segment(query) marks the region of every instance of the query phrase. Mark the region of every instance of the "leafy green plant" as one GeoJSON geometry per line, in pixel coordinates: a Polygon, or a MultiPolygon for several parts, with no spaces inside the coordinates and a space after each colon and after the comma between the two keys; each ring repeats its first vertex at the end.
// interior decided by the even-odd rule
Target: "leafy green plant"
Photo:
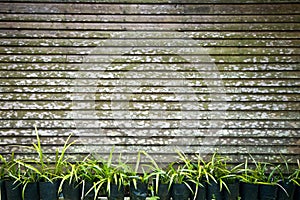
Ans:
{"type": "Polygon", "coordinates": [[[152,175],[151,173],[146,171],[144,168],[144,166],[140,166],[141,156],[141,151],[139,151],[137,157],[137,161],[136,161],[134,169],[133,170],[133,166],[130,166],[128,165],[126,174],[128,175],[129,181],[133,183],[135,188],[137,188],[137,181],[141,181],[139,182],[148,184],[149,180],[152,175]],[[142,172],[139,171],[140,167],[142,171],[142,172]]]}
{"type": "Polygon", "coordinates": [[[35,131],[36,135],[37,143],[32,143],[32,146],[20,146],[34,151],[38,154],[38,159],[31,159],[21,163],[20,164],[29,170],[33,170],[34,172],[38,174],[38,176],[39,180],[52,182],[57,179],[63,174],[63,170],[66,164],[66,162],[68,158],[65,157],[65,154],[68,148],[76,142],[74,141],[69,143],[70,139],[72,135],[69,136],[65,142],[61,152],[57,149],[56,150],[55,164],[51,164],[51,162],[44,154],[39,134],[37,130],[37,127],[35,127],[35,131]],[[34,165],[26,164],[26,162],[30,162],[34,163],[34,165]],[[36,167],[33,166],[35,165],[36,167]]]}
{"type": "Polygon", "coordinates": [[[114,164],[113,161],[113,156],[114,148],[112,148],[110,152],[109,156],[107,160],[101,160],[102,163],[100,172],[101,174],[101,179],[99,179],[98,186],[101,187],[106,184],[106,191],[108,194],[108,196],[110,196],[111,190],[111,184],[116,184],[119,188],[119,189],[123,186],[129,185],[128,184],[128,175],[126,174],[127,168],[127,167],[126,163],[123,163],[121,158],[121,154],[119,155],[118,164],[114,164]]]}
{"type": "Polygon", "coordinates": [[[250,155],[254,163],[254,168],[249,168],[248,165],[248,159],[246,159],[244,166],[245,166],[243,170],[240,171],[242,172],[239,177],[243,182],[257,184],[273,185],[277,185],[281,186],[278,183],[280,177],[279,175],[279,171],[280,165],[275,166],[269,163],[265,162],[258,162],[250,155]]]}
{"type": "Polygon", "coordinates": [[[297,162],[298,166],[294,171],[289,177],[290,180],[295,184],[299,186],[300,186],[300,162],[298,159],[297,162]]]}
{"type": "Polygon", "coordinates": [[[214,182],[219,184],[220,190],[224,189],[222,188],[224,187],[229,191],[227,184],[225,180],[226,180],[233,176],[228,168],[227,164],[228,158],[220,155],[216,152],[215,152],[209,162],[207,162],[206,166],[206,170],[210,175],[211,181],[215,181],[214,182]]]}

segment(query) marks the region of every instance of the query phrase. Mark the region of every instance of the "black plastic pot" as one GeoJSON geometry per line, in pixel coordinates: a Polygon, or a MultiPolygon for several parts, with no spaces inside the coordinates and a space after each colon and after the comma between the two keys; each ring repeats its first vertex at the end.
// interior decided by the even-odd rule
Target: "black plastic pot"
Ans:
{"type": "Polygon", "coordinates": [[[295,188],[294,195],[294,200],[299,200],[300,198],[300,186],[296,186],[295,188]]]}
{"type": "Polygon", "coordinates": [[[236,181],[232,183],[227,183],[227,188],[228,186],[229,192],[228,190],[224,188],[223,192],[224,200],[238,200],[239,194],[239,183],[240,182],[236,181]]]}
{"type": "Polygon", "coordinates": [[[247,183],[242,183],[244,182],[240,183],[240,192],[241,200],[258,200],[259,185],[255,184],[247,183]]]}
{"type": "Polygon", "coordinates": [[[181,184],[173,184],[172,189],[172,193],[171,191],[172,196],[172,200],[188,200],[191,192],[187,185],[183,183],[181,184]]]}
{"type": "Polygon", "coordinates": [[[2,180],[0,180],[0,188],[1,196],[1,200],[7,200],[6,195],[5,182],[2,180]]]}
{"type": "Polygon", "coordinates": [[[82,189],[80,184],[77,182],[73,182],[69,183],[68,181],[66,182],[64,182],[63,185],[62,189],[64,200],[80,200],[81,196],[81,189],[82,189]]]}
{"type": "Polygon", "coordinates": [[[196,196],[196,200],[206,200],[206,196],[207,188],[206,183],[202,183],[203,186],[198,186],[198,190],[196,196]]]}
{"type": "Polygon", "coordinates": [[[210,181],[212,182],[208,184],[207,189],[207,200],[215,199],[216,200],[222,200],[222,192],[220,191],[220,187],[219,183],[217,183],[213,181],[210,181]]]}
{"type": "Polygon", "coordinates": [[[278,184],[280,184],[282,188],[278,188],[277,199],[278,200],[293,200],[295,188],[295,186],[292,182],[286,181],[282,181],[278,184]]]}
{"type": "Polygon", "coordinates": [[[56,200],[58,199],[58,195],[59,181],[56,181],[52,182],[39,182],[39,188],[40,200],[56,200]]]}
{"type": "Polygon", "coordinates": [[[124,198],[124,196],[125,190],[123,185],[120,186],[115,184],[110,184],[110,195],[108,196],[108,200],[123,200],[124,198]]]}
{"type": "Polygon", "coordinates": [[[17,182],[11,181],[5,181],[5,185],[6,191],[7,200],[22,200],[21,188],[21,184],[17,182]]]}
{"type": "Polygon", "coordinates": [[[94,200],[95,196],[97,195],[97,199],[98,198],[98,194],[97,194],[95,194],[94,184],[93,182],[85,181],[83,185],[83,191],[82,189],[83,195],[83,200],[94,200]]]}
{"type": "Polygon", "coordinates": [[[38,182],[32,182],[34,183],[29,183],[25,185],[27,186],[23,186],[24,194],[24,200],[37,200],[41,199],[39,197],[39,193],[38,182]]]}
{"type": "Polygon", "coordinates": [[[276,185],[265,185],[263,184],[259,186],[259,199],[262,200],[276,200],[277,196],[277,194],[278,186],[276,185]]]}
{"type": "MultiPolygon", "coordinates": [[[[159,200],[170,200],[171,196],[171,190],[170,192],[171,187],[169,190],[169,184],[161,184],[161,182],[158,186],[158,190],[156,195],[159,197],[159,200]]],[[[154,186],[155,188],[155,185],[154,186]]]]}
{"type": "Polygon", "coordinates": [[[140,182],[142,181],[137,181],[137,183],[136,188],[132,182],[130,185],[130,200],[145,200],[147,196],[148,192],[148,184],[146,183],[140,182]]]}

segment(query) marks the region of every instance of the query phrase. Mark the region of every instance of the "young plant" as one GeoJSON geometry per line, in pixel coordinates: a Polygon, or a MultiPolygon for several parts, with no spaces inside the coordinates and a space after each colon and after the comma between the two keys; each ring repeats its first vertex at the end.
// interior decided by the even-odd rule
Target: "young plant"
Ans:
{"type": "Polygon", "coordinates": [[[106,191],[110,197],[111,191],[111,184],[117,185],[119,189],[123,186],[129,185],[128,184],[128,177],[125,171],[127,171],[127,167],[126,163],[123,163],[121,159],[121,154],[119,155],[118,164],[113,164],[113,156],[114,148],[112,148],[110,152],[109,156],[107,160],[101,160],[102,164],[101,165],[101,169],[100,174],[101,172],[101,178],[98,183],[99,187],[101,187],[106,184],[106,191]]]}
{"type": "Polygon", "coordinates": [[[141,168],[142,172],[139,172],[140,167],[141,153],[142,152],[138,152],[136,164],[135,162],[135,167],[136,168],[132,169],[132,166],[128,166],[127,171],[128,178],[129,178],[131,182],[133,182],[135,188],[137,188],[137,181],[139,181],[146,184],[148,183],[150,176],[151,178],[151,173],[146,172],[143,166],[141,166],[141,168]]]}
{"type": "MultiPolygon", "coordinates": [[[[212,180],[214,182],[219,184],[220,190],[224,189],[222,188],[224,187],[229,191],[227,184],[225,180],[231,177],[232,176],[229,169],[228,168],[227,164],[228,158],[220,155],[216,152],[215,152],[212,157],[210,161],[206,163],[206,170],[211,176],[209,177],[213,177],[212,180]]],[[[210,183],[209,181],[208,183],[210,183]]]]}
{"type": "Polygon", "coordinates": [[[290,180],[295,184],[299,186],[300,186],[300,162],[298,159],[297,161],[298,167],[295,169],[293,173],[289,176],[289,180],[290,180]]]}

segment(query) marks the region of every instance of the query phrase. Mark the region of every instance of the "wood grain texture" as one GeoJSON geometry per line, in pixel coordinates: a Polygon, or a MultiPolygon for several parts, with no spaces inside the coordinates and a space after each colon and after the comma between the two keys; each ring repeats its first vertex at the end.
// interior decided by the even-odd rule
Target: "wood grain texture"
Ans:
{"type": "MultiPolygon", "coordinates": [[[[37,126],[46,155],[53,160],[56,147],[61,149],[69,134],[73,134],[72,141],[77,140],[76,144],[67,152],[74,161],[87,155],[91,152],[107,157],[110,150],[114,145],[116,154],[122,152],[129,163],[135,162],[137,150],[146,150],[163,165],[175,159],[175,148],[179,148],[189,154],[198,153],[209,157],[215,151],[229,155],[234,163],[243,161],[250,153],[258,160],[276,163],[282,162],[280,154],[286,156],[291,164],[295,165],[300,153],[300,38],[300,4],[293,0],[242,0],[238,2],[223,0],[154,0],[53,0],[0,0],[0,153],[7,157],[14,150],[17,157],[35,157],[34,152],[21,148],[15,145],[29,145],[36,140],[33,126],[37,126]]],[[[141,162],[148,162],[144,157],[141,162]]]]}

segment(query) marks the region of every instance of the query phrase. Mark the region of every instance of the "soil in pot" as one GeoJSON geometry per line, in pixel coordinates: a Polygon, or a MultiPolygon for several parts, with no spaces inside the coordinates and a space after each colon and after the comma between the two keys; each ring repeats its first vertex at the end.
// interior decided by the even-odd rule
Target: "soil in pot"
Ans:
{"type": "Polygon", "coordinates": [[[52,182],[39,182],[39,188],[40,200],[56,200],[58,199],[58,195],[59,181],[56,181],[52,182]]]}
{"type": "Polygon", "coordinates": [[[240,192],[241,200],[258,200],[258,196],[259,186],[258,184],[246,183],[242,183],[244,182],[240,183],[240,192]]]}
{"type": "Polygon", "coordinates": [[[259,188],[259,199],[264,200],[276,200],[277,196],[277,194],[278,186],[276,185],[260,185],[259,188]]]}
{"type": "Polygon", "coordinates": [[[148,184],[146,183],[142,183],[144,182],[137,181],[137,183],[136,188],[132,182],[130,185],[130,200],[145,200],[147,196],[148,192],[148,184]]]}
{"type": "Polygon", "coordinates": [[[24,192],[24,200],[37,200],[41,199],[39,197],[39,193],[38,182],[32,182],[34,183],[29,183],[24,186],[22,186],[26,188],[23,188],[24,192]]]}
{"type": "Polygon", "coordinates": [[[110,187],[110,195],[108,196],[108,200],[124,200],[124,196],[125,190],[123,185],[120,186],[115,184],[111,184],[110,187]]]}
{"type": "Polygon", "coordinates": [[[277,199],[278,200],[293,200],[295,188],[295,186],[292,182],[286,181],[281,181],[279,184],[282,186],[278,188],[277,199]]]}
{"type": "Polygon", "coordinates": [[[83,187],[81,196],[83,196],[83,198],[81,199],[86,200],[94,200],[95,196],[96,195],[97,195],[96,199],[97,197],[98,199],[98,194],[96,194],[95,193],[94,184],[93,182],[86,181],[83,183],[83,187]]]}
{"type": "Polygon", "coordinates": [[[172,189],[172,200],[188,200],[191,192],[187,185],[183,183],[181,184],[173,184],[172,189]]]}
{"type": "Polygon", "coordinates": [[[21,185],[20,183],[13,181],[5,181],[5,185],[6,191],[7,200],[22,200],[22,196],[21,191],[22,190],[21,185]]]}
{"type": "Polygon", "coordinates": [[[6,196],[5,182],[2,180],[0,180],[0,190],[1,200],[6,200],[7,199],[6,196]]]}
{"type": "Polygon", "coordinates": [[[80,200],[81,196],[81,184],[80,184],[77,182],[73,182],[69,183],[68,180],[66,183],[65,181],[62,188],[64,200],[80,200]]]}
{"type": "Polygon", "coordinates": [[[223,192],[224,200],[238,200],[239,194],[239,183],[240,182],[236,181],[232,183],[227,183],[227,188],[228,186],[229,192],[228,190],[224,188],[223,192]]]}
{"type": "Polygon", "coordinates": [[[218,200],[222,200],[222,192],[220,191],[220,187],[219,183],[217,183],[213,181],[211,181],[207,186],[207,199],[209,200],[213,199],[218,200]]]}

